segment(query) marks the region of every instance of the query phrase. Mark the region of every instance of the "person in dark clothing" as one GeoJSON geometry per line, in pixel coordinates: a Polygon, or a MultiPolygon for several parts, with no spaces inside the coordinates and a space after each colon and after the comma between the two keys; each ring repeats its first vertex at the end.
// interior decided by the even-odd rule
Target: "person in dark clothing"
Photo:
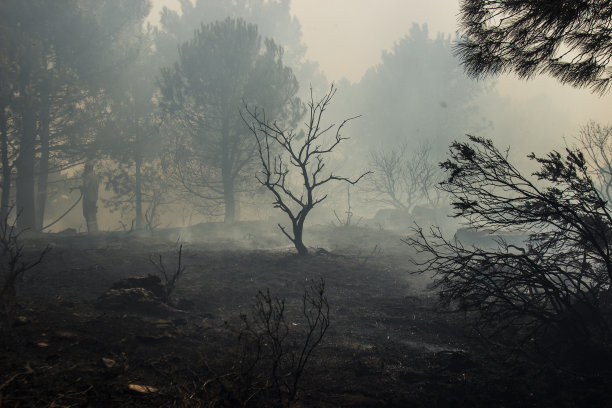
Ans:
{"type": "Polygon", "coordinates": [[[97,176],[93,170],[94,162],[90,160],[85,165],[85,166],[82,178],[82,186],[80,187],[83,197],[83,214],[85,218],[88,232],[91,233],[98,231],[97,218],[97,206],[99,183],[97,176]]]}

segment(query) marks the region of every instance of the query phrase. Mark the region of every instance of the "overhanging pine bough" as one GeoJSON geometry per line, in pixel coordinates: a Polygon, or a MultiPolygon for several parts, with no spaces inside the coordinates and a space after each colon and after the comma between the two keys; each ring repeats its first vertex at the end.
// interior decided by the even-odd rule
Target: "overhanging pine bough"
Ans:
{"type": "Polygon", "coordinates": [[[521,78],[529,78],[538,74],[549,74],[561,82],[577,87],[589,87],[593,92],[604,94],[609,90],[612,83],[612,68],[610,64],[612,53],[612,2],[604,0],[462,0],[460,12],[460,22],[462,38],[457,45],[455,51],[463,63],[468,74],[477,77],[494,74],[514,72],[521,78]]]}
{"type": "Polygon", "coordinates": [[[294,245],[300,255],[308,255],[308,250],[303,241],[303,230],[306,217],[313,208],[327,198],[327,193],[319,197],[315,192],[322,186],[333,181],[347,182],[353,185],[370,172],[364,173],[354,180],[329,173],[324,173],[324,157],[332,152],[346,137],[341,136],[341,131],[347,123],[359,116],[346,119],[336,128],[334,139],[327,143],[323,140],[325,135],[333,129],[335,125],[322,125],[322,118],[336,92],[336,88],[332,85],[329,92],[319,101],[315,102],[311,91],[310,102],[308,103],[309,115],[305,124],[306,134],[296,133],[294,129],[286,130],[277,121],[268,121],[264,111],[244,106],[249,118],[242,116],[256,139],[262,170],[255,178],[275,196],[274,207],[279,208],[289,216],[292,224],[292,235],[279,223],[278,225],[282,232],[294,245]],[[290,186],[290,181],[295,171],[301,180],[300,192],[290,186]]]}

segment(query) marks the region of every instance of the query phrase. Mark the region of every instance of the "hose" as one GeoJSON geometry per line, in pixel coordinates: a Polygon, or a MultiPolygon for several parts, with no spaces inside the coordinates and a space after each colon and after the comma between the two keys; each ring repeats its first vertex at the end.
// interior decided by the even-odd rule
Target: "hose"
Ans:
{"type": "Polygon", "coordinates": [[[41,230],[42,231],[52,226],[58,222],[64,217],[79,203],[83,196],[83,195],[82,191],[79,197],[73,205],[58,218],[56,220],[49,224],[43,227],[41,230]]]}

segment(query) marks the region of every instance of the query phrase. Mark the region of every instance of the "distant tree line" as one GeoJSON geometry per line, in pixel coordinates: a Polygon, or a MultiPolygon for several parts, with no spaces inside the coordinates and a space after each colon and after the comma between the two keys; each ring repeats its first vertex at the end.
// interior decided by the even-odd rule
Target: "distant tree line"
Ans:
{"type": "MultiPolygon", "coordinates": [[[[112,211],[118,211],[129,220],[125,228],[154,229],[168,204],[184,202],[206,216],[222,217],[227,223],[239,219],[242,205],[265,191],[252,180],[259,168],[257,142],[239,114],[245,105],[260,108],[284,130],[299,127],[310,88],[317,95],[330,88],[314,63],[306,60],[299,22],[290,13],[290,0],[180,1],[180,11],[163,9],[159,26],[144,25],[151,8],[148,0],[98,2],[91,0],[63,0],[52,7],[42,0],[4,0],[0,5],[0,217],[15,203],[20,227],[40,231],[49,219],[49,197],[58,198],[64,178],[79,171],[82,164],[93,158],[106,191],[103,204],[112,211]]],[[[419,205],[437,206],[440,196],[434,187],[441,174],[434,164],[441,157],[441,147],[465,132],[478,133],[491,127],[479,114],[475,101],[492,87],[491,81],[475,82],[465,75],[452,54],[453,40],[440,34],[431,38],[426,26],[414,25],[357,84],[340,80],[338,96],[328,113],[332,121],[363,114],[360,125],[351,130],[351,156],[370,161],[364,168],[349,168],[349,175],[374,170],[354,196],[377,197],[372,202],[404,210],[419,205]]],[[[343,165],[356,167],[360,159],[346,161],[343,165]]],[[[595,12],[574,10],[587,17],[595,12]]],[[[468,44],[469,34],[459,44],[468,44]]]]}
{"type": "Polygon", "coordinates": [[[240,118],[239,109],[245,101],[266,109],[270,113],[293,124],[303,110],[297,95],[300,86],[292,70],[282,60],[287,55],[299,70],[305,48],[300,41],[300,30],[289,13],[289,2],[182,2],[183,14],[163,9],[160,27],[145,26],[144,21],[150,10],[150,2],[145,0],[108,2],[69,0],[52,5],[38,0],[10,1],[0,3],[0,154],[1,178],[0,215],[6,216],[12,202],[16,203],[20,229],[43,230],[49,190],[49,180],[91,159],[97,159],[96,171],[102,176],[105,188],[114,194],[103,203],[111,209],[130,214],[133,228],[155,227],[162,205],[184,197],[200,199],[202,210],[214,213],[220,203],[227,222],[237,219],[239,211],[239,194],[249,187],[245,176],[250,173],[255,151],[254,139],[240,118]],[[259,26],[246,21],[257,21],[267,33],[287,40],[284,47],[259,33],[259,26]]]}
{"type": "Polygon", "coordinates": [[[95,152],[92,148],[97,130],[106,113],[104,102],[108,93],[105,86],[133,58],[130,44],[119,41],[136,27],[148,13],[148,3],[144,1],[120,1],[113,3],[82,0],[68,0],[51,7],[44,1],[9,1],[0,4],[0,104],[0,154],[2,165],[2,185],[1,212],[5,214],[10,205],[13,188],[21,228],[41,229],[45,212],[49,175],[80,163],[95,152]]]}
{"type": "MultiPolygon", "coordinates": [[[[58,197],[67,174],[75,174],[83,163],[93,158],[107,192],[102,204],[130,220],[123,228],[156,228],[165,205],[183,201],[203,215],[222,217],[229,223],[240,218],[241,201],[263,191],[252,179],[258,168],[257,142],[239,114],[244,104],[264,110],[267,118],[294,129],[307,109],[302,101],[311,88],[317,96],[330,87],[314,63],[305,60],[299,22],[289,13],[290,1],[210,1],[180,2],[180,11],[163,9],[159,27],[143,24],[150,11],[149,0],[98,2],[91,0],[66,0],[51,6],[40,0],[6,0],[0,6],[0,214],[5,215],[14,200],[19,217],[19,227],[40,231],[49,219],[49,197],[58,197]]],[[[352,98],[357,92],[367,104],[348,104],[342,96],[330,117],[350,117],[365,111],[369,117],[354,131],[356,141],[386,140],[378,155],[370,156],[375,165],[387,159],[381,155],[397,143],[409,144],[434,130],[437,139],[452,128],[461,133],[469,115],[463,111],[467,101],[482,88],[464,81],[450,55],[450,38],[429,39],[426,27],[414,26],[408,35],[357,85],[346,85],[345,97],[352,98]],[[446,118],[432,129],[432,123],[399,120],[408,112],[415,117],[433,106],[446,118]],[[452,81],[452,93],[443,94],[440,76],[452,81]],[[430,89],[410,89],[414,79],[431,84],[430,89]],[[378,103],[388,94],[393,97],[389,104],[378,103]],[[377,126],[381,134],[372,135],[377,126]]],[[[428,178],[432,162],[421,163],[413,184],[398,180],[405,192],[384,191],[389,202],[400,196],[396,203],[423,202],[416,196],[433,194],[428,178]]],[[[380,190],[385,173],[381,170],[370,188],[380,190]]],[[[401,173],[404,178],[407,164],[403,157],[401,173]]]]}

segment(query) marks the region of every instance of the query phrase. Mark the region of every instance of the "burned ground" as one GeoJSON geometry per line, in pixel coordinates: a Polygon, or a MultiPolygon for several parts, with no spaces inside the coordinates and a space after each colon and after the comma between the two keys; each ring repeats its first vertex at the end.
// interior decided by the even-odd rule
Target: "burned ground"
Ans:
{"type": "Polygon", "coordinates": [[[47,234],[25,240],[27,253],[34,255],[48,244],[52,249],[40,266],[29,273],[20,284],[19,302],[2,339],[0,359],[0,406],[91,406],[231,406],[235,401],[228,375],[236,365],[240,314],[250,312],[258,290],[269,290],[272,295],[287,299],[288,321],[300,332],[298,314],[304,287],[314,279],[324,278],[329,299],[331,327],[308,363],[294,406],[338,407],[425,406],[605,406],[609,404],[610,388],[605,375],[581,375],[564,370],[545,360],[533,360],[483,342],[473,335],[463,316],[438,310],[434,293],[426,292],[426,277],[411,275],[410,250],[394,233],[364,228],[314,227],[305,241],[320,242],[324,248],[314,249],[308,257],[298,257],[276,232],[263,234],[245,223],[229,229],[213,224],[140,236],[127,233],[102,233],[96,236],[47,234]],[[114,283],[129,276],[142,276],[156,272],[149,257],[161,254],[169,270],[176,262],[178,240],[183,242],[182,262],[187,268],[173,295],[177,307],[154,306],[141,308],[101,305],[101,299],[114,283]]]}

